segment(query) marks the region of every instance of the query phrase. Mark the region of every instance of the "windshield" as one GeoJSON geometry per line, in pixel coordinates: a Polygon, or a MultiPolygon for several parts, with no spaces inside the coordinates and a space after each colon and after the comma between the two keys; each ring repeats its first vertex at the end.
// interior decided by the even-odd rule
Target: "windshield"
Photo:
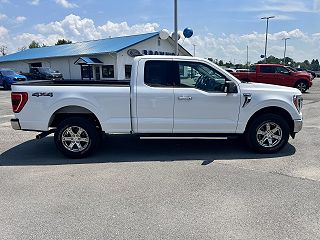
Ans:
{"type": "Polygon", "coordinates": [[[289,66],[286,66],[287,68],[294,72],[296,72],[298,71],[294,68],[289,66]]]}
{"type": "Polygon", "coordinates": [[[1,72],[3,76],[13,76],[18,74],[14,71],[12,70],[2,70],[1,72]]]}
{"type": "Polygon", "coordinates": [[[56,71],[51,68],[39,68],[39,72],[44,73],[56,73],[56,71]]]}

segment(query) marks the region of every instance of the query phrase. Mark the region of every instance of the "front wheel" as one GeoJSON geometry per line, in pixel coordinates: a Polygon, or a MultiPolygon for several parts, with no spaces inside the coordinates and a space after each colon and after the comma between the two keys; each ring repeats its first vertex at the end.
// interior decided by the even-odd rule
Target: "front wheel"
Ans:
{"type": "Polygon", "coordinates": [[[100,133],[99,129],[87,119],[78,117],[74,117],[66,119],[59,124],[55,133],[54,138],[57,149],[61,152],[66,156],[72,158],[82,158],[86,157],[93,152],[98,145],[100,141],[100,133]]]}
{"type": "Polygon", "coordinates": [[[246,132],[246,140],[249,146],[253,149],[258,152],[265,153],[273,153],[277,152],[283,148],[287,144],[289,137],[289,127],[287,123],[281,116],[273,114],[265,114],[260,116],[253,120],[253,121],[248,128],[246,132]]]}
{"type": "Polygon", "coordinates": [[[307,91],[308,87],[308,83],[304,80],[299,80],[295,85],[295,87],[301,91],[303,93],[305,93],[307,91]]]}

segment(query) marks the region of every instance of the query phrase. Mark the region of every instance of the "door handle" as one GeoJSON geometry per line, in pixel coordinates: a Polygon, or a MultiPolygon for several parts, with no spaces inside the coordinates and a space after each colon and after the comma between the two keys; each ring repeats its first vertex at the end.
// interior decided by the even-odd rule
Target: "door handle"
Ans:
{"type": "Polygon", "coordinates": [[[178,100],[192,100],[192,97],[190,96],[180,96],[179,95],[178,100]]]}

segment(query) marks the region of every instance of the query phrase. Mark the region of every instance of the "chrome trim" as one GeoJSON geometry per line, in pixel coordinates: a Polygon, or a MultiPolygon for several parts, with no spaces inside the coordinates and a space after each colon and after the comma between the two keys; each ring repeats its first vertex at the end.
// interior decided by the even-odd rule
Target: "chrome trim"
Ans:
{"type": "Polygon", "coordinates": [[[20,127],[19,119],[11,119],[11,127],[15,130],[21,130],[21,125],[20,127]]]}
{"type": "Polygon", "coordinates": [[[294,128],[293,132],[296,133],[300,131],[301,131],[303,124],[303,120],[301,119],[299,120],[294,120],[294,128]]]}
{"type": "Polygon", "coordinates": [[[244,93],[243,95],[245,99],[243,104],[242,107],[243,108],[247,106],[251,101],[252,99],[252,95],[249,93],[244,93]]]}

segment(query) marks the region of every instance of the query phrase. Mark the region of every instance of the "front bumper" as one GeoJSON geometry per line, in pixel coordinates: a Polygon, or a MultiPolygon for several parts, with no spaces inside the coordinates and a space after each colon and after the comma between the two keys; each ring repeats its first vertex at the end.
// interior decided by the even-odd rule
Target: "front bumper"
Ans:
{"type": "Polygon", "coordinates": [[[299,120],[294,120],[294,127],[293,132],[295,133],[299,133],[297,132],[301,131],[303,124],[303,120],[301,119],[299,120]]]}
{"type": "Polygon", "coordinates": [[[11,119],[11,125],[14,130],[21,130],[21,125],[20,127],[19,119],[11,119]]]}

